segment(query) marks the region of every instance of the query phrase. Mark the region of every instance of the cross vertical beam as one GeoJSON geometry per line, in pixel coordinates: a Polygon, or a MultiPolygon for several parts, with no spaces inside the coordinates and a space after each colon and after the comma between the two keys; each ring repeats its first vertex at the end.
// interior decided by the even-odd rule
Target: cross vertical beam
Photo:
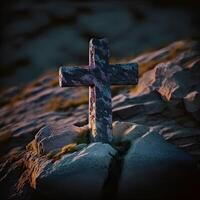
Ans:
{"type": "Polygon", "coordinates": [[[94,85],[89,87],[89,126],[91,130],[91,133],[93,141],[110,142],[112,141],[112,102],[110,83],[110,79],[108,70],[109,64],[109,53],[108,44],[107,40],[103,39],[99,40],[95,39],[91,39],[89,46],[89,69],[91,69],[95,76],[94,80],[94,85]]]}

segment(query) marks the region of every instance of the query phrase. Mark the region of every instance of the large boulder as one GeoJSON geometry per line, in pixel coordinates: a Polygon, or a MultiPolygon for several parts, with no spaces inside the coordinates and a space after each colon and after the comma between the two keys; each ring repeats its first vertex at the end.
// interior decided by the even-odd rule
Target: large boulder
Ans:
{"type": "Polygon", "coordinates": [[[42,196],[51,198],[72,199],[95,199],[100,198],[103,186],[107,178],[108,174],[109,167],[113,157],[117,152],[109,144],[97,143],[92,143],[87,147],[80,151],[65,155],[59,160],[53,163],[46,165],[41,172],[37,175],[35,188],[37,197],[41,197],[42,196]]]}
{"type": "Polygon", "coordinates": [[[137,199],[141,199],[145,198],[152,199],[162,199],[172,197],[185,197],[190,198],[187,193],[190,188],[186,188],[194,184],[188,181],[190,180],[188,176],[192,174],[191,172],[195,169],[196,165],[192,158],[186,153],[172,145],[168,143],[158,134],[151,132],[146,134],[136,141],[130,148],[125,158],[121,176],[121,179],[119,183],[119,196],[124,198],[131,199],[133,197],[137,199]],[[186,186],[181,186],[183,180],[186,186]],[[175,192],[175,196],[173,196],[173,192],[175,192]]]}

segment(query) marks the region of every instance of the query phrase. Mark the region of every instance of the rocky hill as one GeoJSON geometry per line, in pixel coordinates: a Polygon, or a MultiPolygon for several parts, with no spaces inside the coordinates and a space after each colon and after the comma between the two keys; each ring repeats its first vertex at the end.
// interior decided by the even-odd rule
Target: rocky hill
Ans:
{"type": "Polygon", "coordinates": [[[112,88],[113,96],[113,129],[114,139],[111,144],[95,143],[90,143],[87,117],[88,113],[88,88],[59,88],[58,83],[58,72],[48,72],[33,82],[24,87],[15,86],[4,91],[0,97],[0,195],[1,199],[34,199],[39,198],[50,199],[83,198],[81,199],[107,198],[107,197],[136,199],[147,198],[155,199],[184,198],[191,199],[197,196],[199,180],[200,142],[200,42],[191,40],[175,42],[161,49],[144,53],[136,57],[122,60],[122,62],[139,62],[140,76],[138,85],[125,87],[121,86],[112,88]]]}

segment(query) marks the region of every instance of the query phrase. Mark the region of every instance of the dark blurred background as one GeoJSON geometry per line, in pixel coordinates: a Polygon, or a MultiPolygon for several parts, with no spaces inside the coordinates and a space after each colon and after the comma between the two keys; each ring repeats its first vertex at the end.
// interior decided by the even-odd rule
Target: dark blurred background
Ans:
{"type": "Polygon", "coordinates": [[[15,0],[11,1],[5,1],[1,6],[1,42],[0,49],[1,53],[0,68],[0,89],[13,85],[22,85],[34,79],[46,71],[58,69],[58,65],[71,64],[88,64],[88,42],[91,37],[106,37],[110,40],[111,56],[117,59],[136,55],[144,51],[148,51],[154,48],[158,48],[177,40],[199,37],[199,26],[200,22],[198,1],[191,0],[187,1],[150,1],[146,0],[134,1],[108,1],[104,2],[98,1],[89,1],[43,0],[15,0]]]}

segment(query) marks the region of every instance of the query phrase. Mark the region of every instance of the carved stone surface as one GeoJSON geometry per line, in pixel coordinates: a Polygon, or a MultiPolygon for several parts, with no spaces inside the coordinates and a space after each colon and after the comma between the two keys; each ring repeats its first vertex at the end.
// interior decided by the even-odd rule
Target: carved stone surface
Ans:
{"type": "Polygon", "coordinates": [[[111,89],[110,85],[132,85],[137,84],[138,80],[138,67],[137,63],[119,64],[113,65],[109,65],[109,52],[108,43],[106,39],[91,39],[89,45],[89,65],[87,68],[79,67],[61,67],[59,73],[59,82],[61,87],[74,86],[89,86],[89,125],[91,132],[92,140],[96,142],[112,142],[112,102],[111,89]]]}

